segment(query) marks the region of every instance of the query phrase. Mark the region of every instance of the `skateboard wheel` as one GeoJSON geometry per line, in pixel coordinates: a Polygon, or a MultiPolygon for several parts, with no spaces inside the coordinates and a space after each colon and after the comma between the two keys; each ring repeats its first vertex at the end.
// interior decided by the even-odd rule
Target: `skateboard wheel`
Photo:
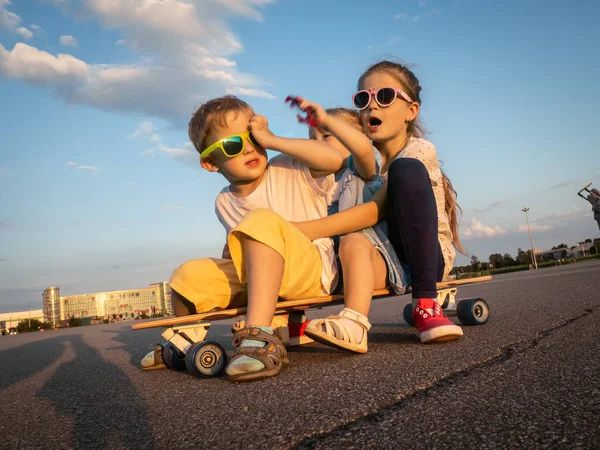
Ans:
{"type": "Polygon", "coordinates": [[[164,346],[162,352],[163,360],[166,366],[172,369],[177,370],[186,370],[185,359],[185,355],[176,348],[170,343],[164,346]]]}
{"type": "Polygon", "coordinates": [[[480,298],[470,299],[462,300],[457,303],[457,316],[462,325],[483,325],[488,321],[490,313],[488,305],[486,301],[480,298]]]}
{"type": "Polygon", "coordinates": [[[206,341],[192,344],[185,355],[185,362],[188,372],[193,375],[202,378],[211,378],[220,376],[225,370],[227,362],[227,355],[224,348],[218,342],[206,341]]]}
{"type": "Polygon", "coordinates": [[[412,318],[413,309],[412,307],[412,303],[409,303],[404,307],[403,312],[403,317],[405,322],[410,326],[414,326],[414,322],[412,318]]]}

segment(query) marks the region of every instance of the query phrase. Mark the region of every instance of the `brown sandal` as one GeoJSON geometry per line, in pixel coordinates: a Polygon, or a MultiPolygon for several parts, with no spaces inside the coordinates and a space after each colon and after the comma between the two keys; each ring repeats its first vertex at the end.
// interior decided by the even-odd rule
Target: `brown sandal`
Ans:
{"type": "Polygon", "coordinates": [[[245,373],[229,376],[229,381],[252,381],[274,376],[279,374],[283,367],[289,363],[286,349],[277,334],[270,334],[257,327],[246,327],[237,331],[233,337],[233,345],[237,347],[234,354],[229,363],[230,364],[242,356],[248,356],[261,362],[265,367],[257,372],[245,373]],[[263,347],[241,347],[239,346],[243,341],[249,339],[263,342],[267,345],[263,347]]]}

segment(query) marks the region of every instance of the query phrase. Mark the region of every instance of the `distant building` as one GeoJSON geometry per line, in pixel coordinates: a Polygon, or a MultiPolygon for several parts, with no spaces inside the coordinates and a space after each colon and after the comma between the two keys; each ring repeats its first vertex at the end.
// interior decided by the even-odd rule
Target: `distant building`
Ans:
{"type": "Polygon", "coordinates": [[[54,324],[72,317],[78,318],[89,317],[109,317],[115,315],[120,315],[124,317],[132,317],[143,314],[164,313],[169,315],[173,314],[171,299],[171,290],[166,282],[153,283],[149,288],[73,295],[61,297],[59,287],[52,287],[45,289],[42,295],[43,303],[43,316],[45,320],[54,324]]]}
{"type": "Polygon", "coordinates": [[[594,243],[585,243],[580,245],[580,244],[574,246],[569,250],[570,256],[574,257],[575,258],[580,258],[585,256],[589,256],[591,253],[591,249],[595,247],[594,243]]]}
{"type": "Polygon", "coordinates": [[[556,249],[540,252],[535,256],[544,261],[554,261],[563,259],[568,257],[571,251],[567,248],[562,248],[556,249]]]}
{"type": "Polygon", "coordinates": [[[43,309],[35,310],[4,313],[0,313],[0,331],[5,330],[12,328],[16,328],[19,322],[23,320],[29,319],[43,321],[43,309]]]}

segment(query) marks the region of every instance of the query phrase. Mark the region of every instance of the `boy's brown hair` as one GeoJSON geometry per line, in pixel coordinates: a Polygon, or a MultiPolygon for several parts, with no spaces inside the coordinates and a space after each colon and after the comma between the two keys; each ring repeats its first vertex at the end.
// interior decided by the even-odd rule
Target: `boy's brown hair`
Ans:
{"type": "Polygon", "coordinates": [[[227,114],[231,112],[239,112],[246,111],[254,114],[252,107],[242,100],[232,95],[225,95],[211,100],[201,105],[191,118],[188,128],[188,136],[199,154],[206,148],[205,141],[212,127],[216,124],[223,127],[227,125],[226,118],[227,114]]]}

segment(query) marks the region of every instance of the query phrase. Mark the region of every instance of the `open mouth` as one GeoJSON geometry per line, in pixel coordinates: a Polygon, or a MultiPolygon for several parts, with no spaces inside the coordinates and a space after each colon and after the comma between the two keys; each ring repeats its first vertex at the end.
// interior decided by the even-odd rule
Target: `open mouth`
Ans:
{"type": "Polygon", "coordinates": [[[376,129],[382,124],[382,122],[379,118],[373,117],[372,116],[369,120],[369,127],[371,130],[375,130],[376,129]]]}
{"type": "Polygon", "coordinates": [[[257,157],[246,162],[245,165],[249,167],[254,167],[258,165],[259,164],[259,160],[257,157]]]}

